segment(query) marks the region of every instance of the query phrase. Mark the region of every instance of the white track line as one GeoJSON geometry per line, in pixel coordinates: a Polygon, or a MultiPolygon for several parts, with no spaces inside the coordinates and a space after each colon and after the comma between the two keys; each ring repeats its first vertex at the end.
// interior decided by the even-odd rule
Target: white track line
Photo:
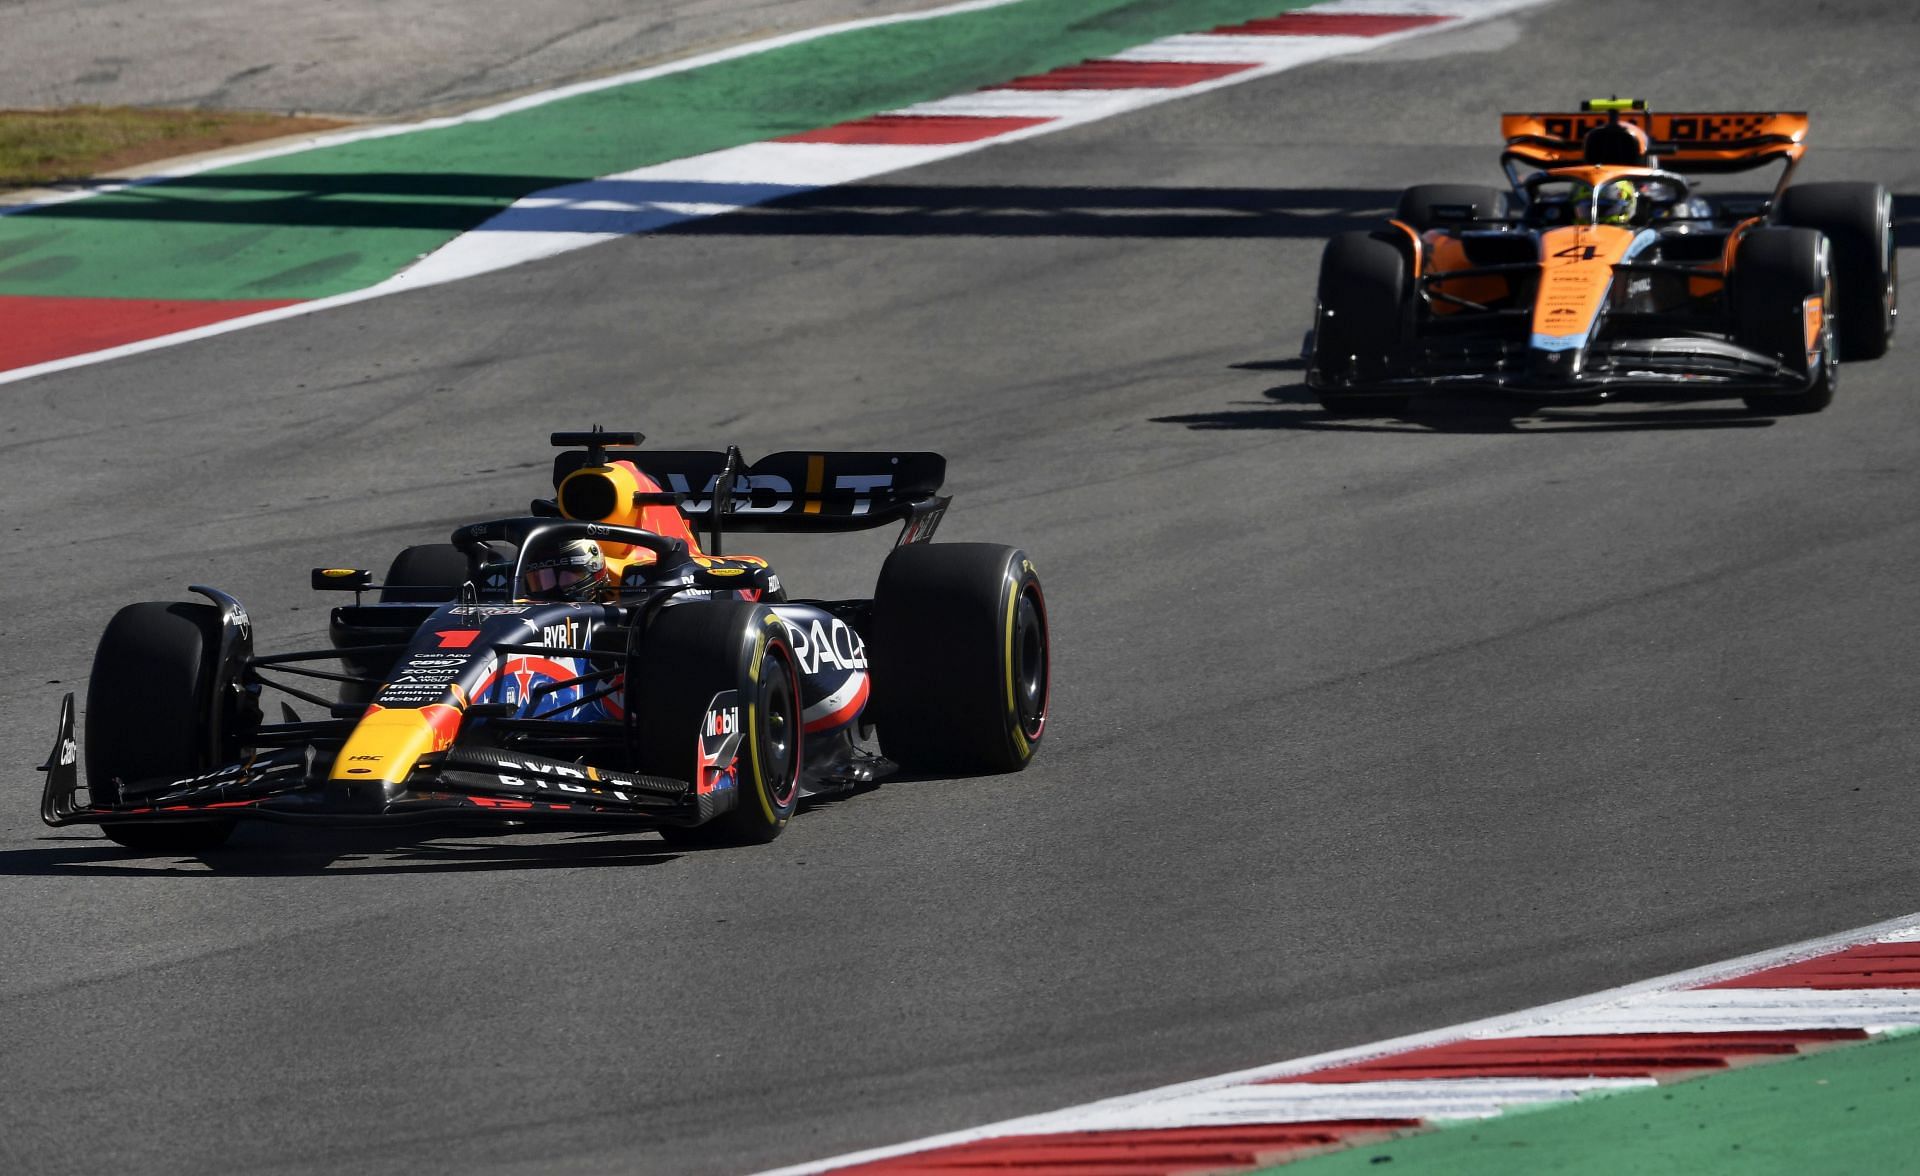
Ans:
{"type": "MultiPolygon", "coordinates": [[[[1920,1025],[1914,992],[1881,990],[1729,989],[1702,990],[1702,986],[1870,943],[1920,939],[1920,913],[1890,921],[1506,1015],[1123,1096],[765,1172],[760,1176],[807,1176],[847,1166],[993,1138],[1088,1130],[1091,1123],[1107,1130],[1199,1125],[1181,1121],[1183,1116],[1241,1105],[1239,1087],[1468,1039],[1618,1032],[1702,1032],[1761,1029],[1859,1027],[1871,1032],[1920,1025]]],[[[1354,1099],[1365,1089],[1400,1086],[1428,1088],[1493,1081],[1542,1082],[1538,1079],[1486,1080],[1464,1078],[1433,1081],[1338,1084],[1293,1083],[1255,1088],[1254,1100],[1273,1090],[1345,1088],[1354,1099]]],[[[1404,1116],[1373,1110],[1350,1112],[1356,1117],[1449,1117],[1443,1112],[1404,1116]]],[[[1596,1089],[1648,1084],[1648,1079],[1602,1080],[1596,1089]]],[[[1239,1124],[1275,1121],[1250,1118],[1226,1120],[1239,1124]]],[[[1475,1105],[1470,1095],[1457,1104],[1462,1111],[1475,1105]]]]}
{"type": "Polygon", "coordinates": [[[1657,1085],[1651,1078],[1546,1079],[1536,1078],[1463,1078],[1432,1080],[1385,1080],[1354,1083],[1247,1085],[1190,1094],[1140,1107],[1082,1113],[1071,1111],[1033,1121],[1016,1134],[1219,1127],[1384,1118],[1429,1120],[1487,1118],[1517,1106],[1562,1101],[1599,1091],[1616,1091],[1657,1085]]]}

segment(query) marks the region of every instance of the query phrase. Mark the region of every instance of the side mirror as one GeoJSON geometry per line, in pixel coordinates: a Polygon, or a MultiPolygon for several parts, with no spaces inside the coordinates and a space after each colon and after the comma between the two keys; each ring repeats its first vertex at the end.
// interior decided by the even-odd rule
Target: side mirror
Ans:
{"type": "Polygon", "coordinates": [[[372,585],[373,576],[370,570],[346,568],[315,568],[311,574],[311,588],[318,591],[364,591],[372,585]]]}

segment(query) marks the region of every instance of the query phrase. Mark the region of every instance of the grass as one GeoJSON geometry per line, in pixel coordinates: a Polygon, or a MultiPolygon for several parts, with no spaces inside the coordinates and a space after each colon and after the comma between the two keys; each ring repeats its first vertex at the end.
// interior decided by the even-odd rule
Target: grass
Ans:
{"type": "Polygon", "coordinates": [[[119,169],[176,156],[304,132],[317,132],[348,125],[338,120],[245,112],[83,106],[54,110],[0,110],[0,189],[26,188],[112,176],[119,169]]]}

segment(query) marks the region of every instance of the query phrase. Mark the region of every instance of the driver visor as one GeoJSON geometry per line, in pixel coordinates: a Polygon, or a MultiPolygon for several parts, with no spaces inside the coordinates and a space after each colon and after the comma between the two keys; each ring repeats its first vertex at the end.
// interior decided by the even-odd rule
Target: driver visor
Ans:
{"type": "Polygon", "coordinates": [[[573,586],[586,577],[587,573],[581,566],[566,566],[532,569],[525,573],[525,581],[527,589],[532,592],[548,592],[573,586]]]}

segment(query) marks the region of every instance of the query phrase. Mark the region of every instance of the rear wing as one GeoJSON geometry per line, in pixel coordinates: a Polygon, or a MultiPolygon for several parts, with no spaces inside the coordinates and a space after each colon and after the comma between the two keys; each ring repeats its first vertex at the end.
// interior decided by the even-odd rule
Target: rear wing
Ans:
{"type": "MultiPolygon", "coordinates": [[[[929,539],[951,499],[939,493],[945,476],[945,458],[938,453],[909,451],[775,452],[748,465],[732,447],[725,452],[590,447],[556,454],[552,473],[562,508],[572,507],[564,482],[577,471],[628,462],[661,489],[633,493],[633,506],[671,504],[691,522],[709,527],[717,540],[721,529],[731,532],[766,533],[834,533],[870,529],[896,522],[904,523],[900,543],[929,539]],[[714,493],[722,485],[730,486],[730,492],[714,493]]],[[[600,512],[568,509],[569,516],[582,518],[600,512]]]]}
{"type": "Polygon", "coordinates": [[[1791,167],[1805,153],[1809,116],[1804,112],[1691,112],[1655,113],[1642,110],[1596,110],[1568,113],[1505,113],[1500,126],[1508,147],[1501,158],[1540,168],[1583,163],[1585,135],[1613,119],[1638,126],[1648,134],[1659,166],[1699,173],[1739,172],[1783,161],[1791,167]]]}

